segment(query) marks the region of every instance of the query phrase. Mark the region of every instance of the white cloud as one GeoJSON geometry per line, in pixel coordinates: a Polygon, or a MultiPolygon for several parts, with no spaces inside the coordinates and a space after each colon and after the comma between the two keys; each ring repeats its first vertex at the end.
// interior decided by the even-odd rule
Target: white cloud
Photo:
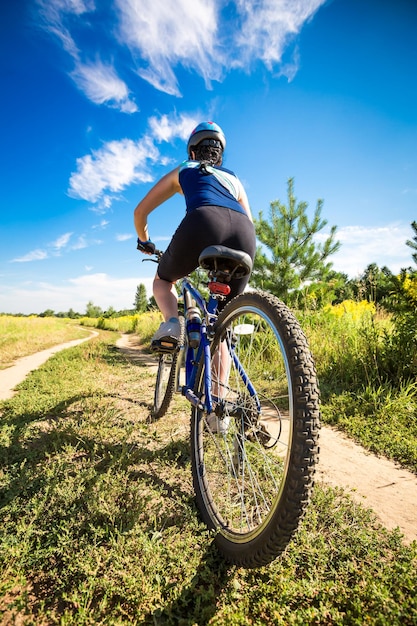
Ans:
{"type": "Polygon", "coordinates": [[[66,247],[73,233],[69,232],[62,235],[55,240],[55,241],[50,244],[51,247],[58,251],[66,247]]]}
{"type": "Polygon", "coordinates": [[[0,295],[0,311],[11,313],[39,313],[51,308],[54,312],[67,311],[71,308],[80,313],[85,313],[87,303],[91,301],[105,310],[112,306],[117,310],[132,309],[137,286],[141,283],[145,285],[148,297],[152,294],[152,286],[153,278],[129,277],[116,277],[101,273],[80,276],[61,283],[52,284],[47,282],[27,283],[2,288],[0,295]]]}
{"type": "Polygon", "coordinates": [[[186,139],[196,123],[196,119],[188,115],[175,115],[152,116],[149,121],[149,133],[139,140],[123,139],[119,141],[111,141],[105,144],[98,150],[77,159],[77,170],[71,174],[69,185],[69,194],[73,197],[83,199],[96,204],[95,210],[103,213],[110,208],[112,200],[111,194],[120,192],[132,183],[141,182],[151,182],[153,177],[149,169],[149,165],[158,161],[166,165],[166,160],[160,154],[154,142],[171,142],[176,138],[186,139]]]}
{"type": "MultiPolygon", "coordinates": [[[[40,15],[46,29],[58,38],[63,48],[75,62],[75,69],[69,74],[79,89],[93,102],[98,105],[105,104],[113,108],[117,108],[126,113],[134,113],[138,111],[137,105],[129,96],[129,91],[127,85],[117,74],[115,67],[109,63],[105,64],[100,60],[94,62],[83,62],[82,57],[86,53],[78,47],[70,29],[75,27],[74,16],[84,19],[84,14],[88,13],[92,14],[96,9],[94,0],[37,0],[40,15]]],[[[94,56],[98,56],[97,50],[94,56]]]]}
{"type": "Polygon", "coordinates": [[[282,63],[283,55],[288,44],[301,30],[303,26],[326,0],[237,0],[224,6],[214,0],[177,0],[175,5],[162,0],[142,0],[139,6],[136,0],[115,0],[120,14],[119,40],[129,47],[139,66],[138,74],[155,87],[169,94],[179,96],[181,92],[175,72],[177,65],[192,69],[202,76],[208,88],[211,80],[220,80],[225,73],[238,66],[247,71],[255,60],[261,60],[271,72],[278,66],[278,74],[287,76],[291,81],[298,69],[299,60],[296,48],[290,62],[282,63]]]}
{"type": "Polygon", "coordinates": [[[95,10],[94,0],[36,0],[39,8],[40,15],[46,29],[59,39],[65,51],[67,52],[76,60],[79,56],[79,50],[69,30],[65,25],[67,16],[75,16],[80,17],[86,13],[91,12],[95,10]]]}
{"type": "Polygon", "coordinates": [[[56,36],[75,62],[75,68],[71,74],[76,84],[92,102],[114,107],[128,113],[137,112],[137,105],[129,96],[129,90],[125,82],[118,76],[114,63],[98,61],[92,64],[91,59],[117,58],[124,47],[128,47],[134,62],[131,69],[157,89],[175,96],[182,95],[176,71],[181,66],[197,73],[209,88],[212,80],[221,80],[226,73],[237,67],[249,70],[254,61],[261,60],[269,70],[292,79],[297,71],[299,62],[296,46],[291,59],[283,62],[283,55],[288,45],[326,0],[235,0],[231,2],[220,2],[216,0],[177,0],[171,3],[164,0],[115,0],[106,7],[99,3],[95,6],[93,0],[37,0],[42,18],[48,30],[56,36]],[[92,30],[97,22],[102,29],[102,15],[113,8],[116,12],[117,22],[113,30],[109,29],[105,49],[100,49],[97,39],[77,37],[77,28],[83,27],[92,30]],[[84,13],[88,13],[89,22],[85,20],[84,13]],[[87,51],[86,45],[96,48],[87,51]],[[118,39],[112,41],[115,32],[118,39]]]}
{"type": "Polygon", "coordinates": [[[121,198],[117,195],[113,194],[109,195],[103,192],[103,193],[98,199],[95,205],[90,207],[90,210],[97,214],[106,214],[111,207],[114,200],[120,200],[121,198]]]}
{"type": "Polygon", "coordinates": [[[28,262],[42,260],[48,258],[48,252],[42,249],[36,249],[32,251],[21,257],[15,258],[10,261],[14,263],[16,262],[20,263],[21,262],[28,262]]]}
{"type": "MultiPolygon", "coordinates": [[[[369,264],[375,263],[380,267],[387,266],[392,272],[396,273],[402,268],[413,266],[410,249],[406,245],[406,240],[410,238],[410,226],[395,223],[382,227],[347,226],[337,230],[336,237],[342,244],[340,250],[328,259],[333,262],[333,269],[347,274],[352,278],[362,274],[369,264]]],[[[321,233],[320,240],[324,239],[325,235],[321,233]]]]}
{"type": "Polygon", "coordinates": [[[95,104],[108,104],[113,107],[118,108],[122,111],[128,113],[132,113],[137,112],[138,108],[134,101],[129,98],[129,92],[125,82],[118,77],[115,68],[111,65],[97,61],[93,64],[78,64],[71,75],[78,88],[95,104]]]}
{"type": "Polygon", "coordinates": [[[96,224],[92,226],[93,231],[95,229],[103,230],[106,229],[110,222],[108,220],[104,219],[102,219],[99,224],[96,224]]]}
{"type": "MultiPolygon", "coordinates": [[[[71,231],[60,236],[54,241],[47,244],[46,249],[39,248],[29,252],[23,256],[12,259],[10,262],[15,263],[29,262],[43,260],[54,257],[60,256],[62,250],[66,249],[67,252],[86,248],[92,245],[98,245],[102,243],[102,241],[97,239],[88,240],[84,234],[78,236],[77,240],[69,246],[70,240],[73,234],[71,231]]],[[[106,228],[109,222],[103,219],[101,223],[98,227],[102,229],[106,228]]]]}
{"type": "Polygon", "coordinates": [[[156,162],[158,155],[158,151],[150,139],[146,137],[142,140],[136,141],[128,139],[123,139],[119,141],[110,141],[98,150],[94,151],[89,155],[77,159],[77,171],[71,175],[70,180],[69,195],[94,203],[103,197],[106,190],[113,192],[119,192],[128,185],[135,182],[148,182],[153,180],[148,168],[148,162],[156,162]]]}
{"type": "Polygon", "coordinates": [[[80,235],[77,239],[77,241],[72,245],[71,249],[73,250],[77,250],[84,249],[88,247],[88,244],[85,235],[80,235]]]}
{"type": "Polygon", "coordinates": [[[134,235],[130,233],[131,234],[116,234],[116,241],[126,241],[131,239],[135,236],[134,235]]]}
{"type": "Polygon", "coordinates": [[[148,121],[152,136],[154,137],[156,142],[171,142],[177,137],[184,140],[188,138],[193,128],[197,125],[198,121],[196,117],[186,114],[177,115],[163,115],[159,117],[153,116],[148,121]]]}
{"type": "Polygon", "coordinates": [[[218,66],[217,33],[218,23],[217,9],[218,3],[213,0],[178,0],[174,3],[163,0],[143,0],[139,3],[135,0],[114,0],[120,15],[119,40],[128,46],[139,65],[138,74],[156,88],[173,95],[180,95],[180,90],[173,69],[178,63],[196,70],[208,83],[211,78],[219,76],[218,66]]]}
{"type": "Polygon", "coordinates": [[[104,242],[103,241],[98,239],[87,239],[85,235],[83,234],[78,237],[78,238],[76,242],[72,245],[70,249],[73,250],[77,250],[84,249],[91,246],[100,245],[104,242]]]}
{"type": "Polygon", "coordinates": [[[95,4],[94,0],[47,0],[47,4],[50,6],[54,6],[61,11],[67,13],[73,13],[71,14],[81,15],[87,12],[93,11],[95,8],[95,4]]]}
{"type": "MultiPolygon", "coordinates": [[[[270,70],[282,61],[282,56],[289,39],[300,32],[305,22],[309,20],[325,0],[261,0],[257,2],[253,0],[236,0],[236,4],[241,23],[236,30],[236,43],[238,50],[238,58],[234,60],[234,65],[245,67],[256,59],[261,59],[270,70]]],[[[296,69],[293,65],[292,72],[296,69]]]]}

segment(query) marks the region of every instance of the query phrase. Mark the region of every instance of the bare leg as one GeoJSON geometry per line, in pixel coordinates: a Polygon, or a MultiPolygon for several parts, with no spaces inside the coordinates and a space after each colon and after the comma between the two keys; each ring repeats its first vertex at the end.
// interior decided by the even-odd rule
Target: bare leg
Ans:
{"type": "Polygon", "coordinates": [[[226,341],[222,341],[213,355],[212,362],[212,395],[219,399],[224,399],[227,394],[227,387],[230,371],[231,359],[229,351],[227,346],[226,341]]]}
{"type": "MultiPolygon", "coordinates": [[[[225,400],[228,392],[227,388],[229,380],[231,362],[231,358],[229,352],[226,341],[222,341],[218,346],[213,355],[211,365],[212,383],[211,387],[212,395],[214,400],[225,400]]],[[[225,415],[220,415],[215,412],[210,413],[207,417],[207,425],[210,432],[214,434],[218,433],[222,435],[227,435],[230,420],[230,416],[226,410],[225,415]]]]}
{"type": "Polygon", "coordinates": [[[167,321],[174,317],[174,318],[178,318],[178,298],[176,289],[174,284],[159,278],[160,277],[156,274],[153,284],[153,295],[163,316],[165,321],[167,321]]]}

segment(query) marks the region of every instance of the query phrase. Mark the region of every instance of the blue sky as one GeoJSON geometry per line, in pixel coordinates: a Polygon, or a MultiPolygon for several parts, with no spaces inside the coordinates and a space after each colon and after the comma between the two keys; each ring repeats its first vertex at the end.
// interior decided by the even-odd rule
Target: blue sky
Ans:
{"type": "MultiPolygon", "coordinates": [[[[186,137],[197,122],[211,118],[223,127],[228,141],[224,165],[237,173],[245,185],[254,215],[267,214],[271,200],[286,200],[287,179],[294,177],[297,200],[306,201],[312,214],[319,198],[325,200],[321,216],[336,227],[342,250],[332,257],[335,269],[356,277],[373,261],[394,271],[412,264],[411,252],[404,242],[413,235],[410,223],[417,218],[417,3],[413,0],[133,0],[16,0],[0,4],[1,129],[0,312],[84,311],[88,300],[104,308],[131,308],[139,282],[150,288],[155,265],[143,262],[135,247],[132,210],[154,181],[185,158],[186,137]]],[[[183,199],[178,195],[149,216],[151,238],[164,249],[184,213],[183,199]]]]}

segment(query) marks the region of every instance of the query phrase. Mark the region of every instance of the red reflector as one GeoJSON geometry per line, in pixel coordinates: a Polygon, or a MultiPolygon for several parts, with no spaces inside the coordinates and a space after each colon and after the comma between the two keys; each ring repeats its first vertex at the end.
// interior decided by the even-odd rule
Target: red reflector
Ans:
{"type": "Polygon", "coordinates": [[[229,295],[231,289],[229,285],[223,283],[213,282],[209,282],[208,285],[210,292],[216,294],[229,295]]]}

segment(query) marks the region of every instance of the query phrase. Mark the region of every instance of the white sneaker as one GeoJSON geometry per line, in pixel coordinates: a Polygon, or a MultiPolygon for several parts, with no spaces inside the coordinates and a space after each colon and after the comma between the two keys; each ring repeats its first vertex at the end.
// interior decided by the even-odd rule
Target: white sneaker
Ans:
{"type": "Polygon", "coordinates": [[[227,434],[230,422],[230,417],[226,416],[223,418],[219,418],[215,413],[211,413],[211,414],[207,416],[207,426],[211,433],[224,435],[227,434]]]}
{"type": "Polygon", "coordinates": [[[171,318],[170,320],[162,323],[154,335],[151,342],[151,348],[153,351],[164,352],[172,352],[177,349],[181,336],[181,326],[178,318],[171,318]]]}

